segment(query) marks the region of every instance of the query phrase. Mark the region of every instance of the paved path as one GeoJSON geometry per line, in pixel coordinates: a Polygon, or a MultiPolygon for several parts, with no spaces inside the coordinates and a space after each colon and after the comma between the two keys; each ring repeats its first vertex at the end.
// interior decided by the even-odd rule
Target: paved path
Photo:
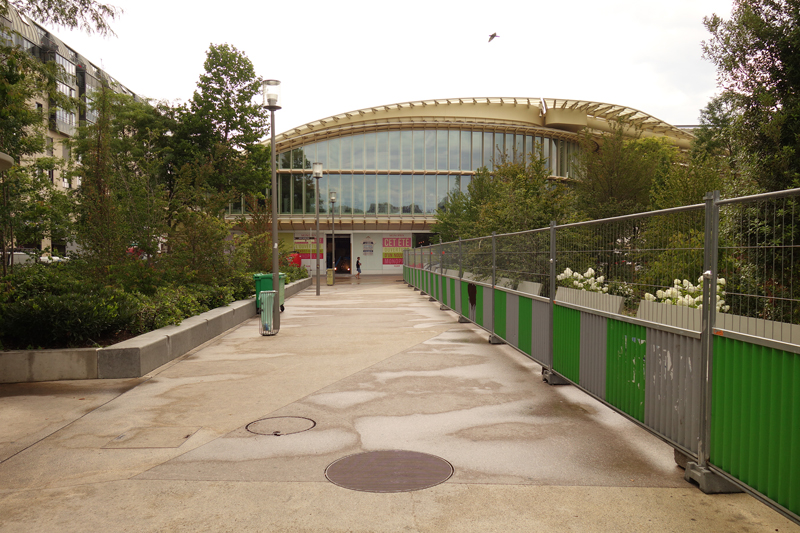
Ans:
{"type": "Polygon", "coordinates": [[[456,316],[391,277],[379,276],[325,286],[318,298],[313,287],[287,301],[280,334],[274,337],[259,337],[256,318],[141,379],[0,385],[0,532],[230,531],[307,532],[668,531],[800,531],[799,527],[746,494],[707,496],[683,481],[682,472],[674,463],[672,449],[572,386],[552,387],[541,382],[539,366],[507,346],[489,346],[486,333],[470,325],[458,324],[456,316]],[[363,451],[397,449],[433,454],[452,463],[455,473],[447,482],[424,490],[386,494],[348,490],[326,481],[325,468],[337,459],[363,451]],[[317,423],[311,430],[284,436],[258,435],[246,431],[247,424],[267,417],[305,417],[317,423]]]}

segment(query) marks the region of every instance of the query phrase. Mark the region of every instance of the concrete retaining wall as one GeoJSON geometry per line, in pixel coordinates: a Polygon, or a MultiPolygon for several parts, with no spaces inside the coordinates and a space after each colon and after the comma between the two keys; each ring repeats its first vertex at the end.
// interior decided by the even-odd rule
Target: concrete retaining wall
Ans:
{"type": "MultiPolygon", "coordinates": [[[[0,352],[0,383],[33,382],[60,380],[127,378],[140,377],[188,352],[254,316],[256,312],[255,298],[234,302],[225,307],[218,308],[184,320],[179,326],[168,326],[105,348],[88,348],[53,350],[32,350],[0,352]]],[[[310,277],[285,286],[285,297],[287,298],[312,285],[310,277]]]]}

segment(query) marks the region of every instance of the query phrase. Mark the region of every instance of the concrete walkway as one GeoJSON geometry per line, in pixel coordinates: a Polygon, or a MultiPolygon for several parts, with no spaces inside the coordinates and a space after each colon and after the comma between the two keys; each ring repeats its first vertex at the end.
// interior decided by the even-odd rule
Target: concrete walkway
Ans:
{"type": "Polygon", "coordinates": [[[539,366],[509,347],[488,345],[486,333],[470,325],[457,323],[457,317],[398,281],[400,275],[343,280],[317,297],[313,286],[287,301],[279,335],[260,338],[256,318],[141,379],[0,385],[0,532],[214,531],[323,532],[652,531],[800,531],[799,527],[746,494],[708,496],[684,482],[671,448],[572,386],[552,387],[542,383],[539,366]],[[401,449],[433,454],[450,462],[456,473],[446,482],[425,490],[385,494],[346,490],[327,481],[324,470],[334,460],[363,451],[401,449]],[[304,417],[317,423],[311,430],[284,436],[257,435],[245,430],[249,423],[268,417],[304,417]]]}

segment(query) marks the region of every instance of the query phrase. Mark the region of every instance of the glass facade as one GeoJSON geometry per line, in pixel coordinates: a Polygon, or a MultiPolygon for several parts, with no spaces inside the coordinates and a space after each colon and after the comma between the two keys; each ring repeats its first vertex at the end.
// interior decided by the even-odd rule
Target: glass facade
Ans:
{"type": "Polygon", "coordinates": [[[552,176],[568,176],[572,159],[578,149],[575,141],[552,138],[542,134],[497,132],[454,129],[405,129],[353,134],[312,143],[278,154],[279,215],[311,215],[315,213],[314,182],[310,172],[312,162],[322,162],[325,176],[319,180],[321,213],[329,213],[328,198],[331,190],[338,192],[335,215],[368,215],[431,216],[439,209],[445,208],[448,195],[454,189],[466,192],[473,173],[484,165],[491,170],[495,161],[504,154],[519,161],[528,161],[531,153],[544,155],[552,176]]]}

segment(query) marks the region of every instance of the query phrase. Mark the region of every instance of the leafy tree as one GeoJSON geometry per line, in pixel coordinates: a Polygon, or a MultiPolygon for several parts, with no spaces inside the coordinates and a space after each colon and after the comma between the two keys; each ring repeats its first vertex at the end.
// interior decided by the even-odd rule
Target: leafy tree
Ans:
{"type": "Polygon", "coordinates": [[[725,19],[715,14],[704,19],[705,26],[711,34],[711,39],[703,43],[704,56],[716,65],[718,81],[724,101],[733,108],[732,132],[741,142],[755,171],[755,178],[761,187],[767,190],[778,190],[800,185],[800,94],[797,89],[800,85],[800,3],[787,0],[734,0],[731,18],[725,19]]]}
{"type": "Polygon", "coordinates": [[[52,23],[69,28],[77,28],[88,33],[96,32],[102,35],[114,34],[107,21],[117,18],[122,11],[111,5],[99,3],[94,0],[0,0],[0,14],[5,15],[11,8],[36,20],[46,23],[52,23]]]}
{"type": "Polygon", "coordinates": [[[489,235],[493,232],[508,233],[544,227],[552,220],[567,220],[571,210],[571,195],[566,185],[548,180],[549,173],[545,159],[540,156],[534,158],[526,164],[503,157],[491,172],[484,166],[476,172],[468,186],[468,193],[455,191],[449,195],[446,209],[437,211],[436,215],[437,221],[432,230],[440,234],[445,241],[489,235]]]}
{"type": "Polygon", "coordinates": [[[268,112],[256,101],[261,89],[261,78],[256,75],[252,63],[243,52],[228,44],[217,45],[211,44],[204,65],[205,71],[200,77],[198,88],[188,106],[181,110],[183,125],[182,136],[190,141],[191,152],[186,154],[193,160],[192,164],[209,167],[205,185],[212,191],[232,196],[263,191],[267,188],[266,174],[268,155],[264,146],[259,142],[268,132],[268,112]]]}
{"type": "MultiPolygon", "coordinates": [[[[67,222],[69,218],[64,211],[68,204],[66,196],[58,192],[46,176],[46,171],[56,169],[62,162],[53,158],[35,156],[45,150],[46,128],[43,112],[30,104],[38,96],[44,97],[65,109],[71,109],[75,103],[56,90],[56,81],[63,72],[54,62],[43,64],[13,44],[0,44],[0,149],[12,157],[16,164],[10,171],[0,174],[0,240],[2,244],[3,274],[9,262],[7,255],[15,243],[38,242],[47,237],[61,240],[69,230],[67,222]]],[[[13,269],[13,253],[11,264],[13,269]]]]}
{"type": "Polygon", "coordinates": [[[97,111],[97,122],[79,129],[75,142],[75,152],[82,162],[75,175],[81,179],[78,239],[91,263],[103,274],[110,274],[110,267],[128,260],[128,250],[133,247],[136,253],[152,260],[158,252],[160,239],[166,232],[166,202],[164,190],[162,154],[166,149],[162,142],[166,128],[158,109],[104,87],[97,91],[91,104],[97,111]]]}
{"type": "Polygon", "coordinates": [[[679,150],[665,141],[657,138],[631,138],[627,132],[627,124],[623,121],[611,122],[611,130],[597,136],[595,132],[586,130],[580,140],[582,150],[577,157],[575,174],[579,177],[575,180],[576,206],[582,215],[590,219],[598,219],[645,211],[651,206],[651,191],[661,189],[679,160],[679,150]]]}

